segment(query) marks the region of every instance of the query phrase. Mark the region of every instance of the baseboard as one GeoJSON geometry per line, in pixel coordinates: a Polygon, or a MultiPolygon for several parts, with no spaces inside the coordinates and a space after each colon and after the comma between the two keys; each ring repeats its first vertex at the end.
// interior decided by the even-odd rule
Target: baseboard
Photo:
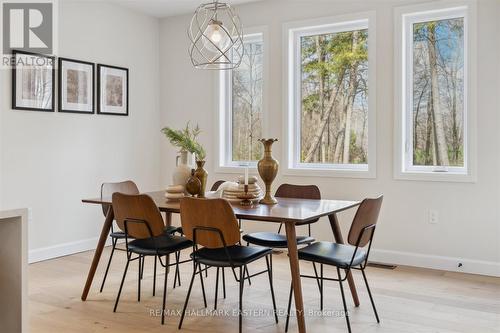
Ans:
{"type": "Polygon", "coordinates": [[[496,262],[476,260],[441,256],[427,255],[407,252],[403,252],[379,249],[372,249],[370,255],[370,260],[377,262],[390,264],[412,266],[433,269],[458,272],[500,277],[500,263],[496,262]]]}
{"type": "MultiPolygon", "coordinates": [[[[29,263],[33,263],[56,258],[95,249],[99,238],[91,238],[72,242],[70,242],[52,246],[30,250],[28,257],[29,263]]],[[[106,245],[111,245],[111,241],[112,240],[108,239],[106,245]]]]}

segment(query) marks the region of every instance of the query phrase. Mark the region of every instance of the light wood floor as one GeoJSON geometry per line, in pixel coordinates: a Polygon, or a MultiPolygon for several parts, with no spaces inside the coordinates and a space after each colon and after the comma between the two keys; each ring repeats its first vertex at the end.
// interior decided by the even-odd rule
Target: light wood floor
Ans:
{"type": "MultiPolygon", "coordinates": [[[[396,333],[413,332],[458,332],[477,333],[500,332],[500,279],[403,267],[392,270],[369,268],[367,273],[381,318],[381,325],[376,323],[362,279],[359,272],[354,272],[361,301],[360,308],[354,308],[352,299],[348,298],[353,332],[392,332],[396,333]]],[[[152,297],[152,259],[147,260],[143,285],[141,302],[137,303],[137,261],[131,266],[117,314],[112,311],[124,265],[124,252],[117,252],[103,294],[98,291],[103,274],[104,262],[109,256],[109,248],[104,251],[102,262],[87,301],[79,300],[93,251],[30,265],[29,272],[29,295],[30,329],[32,333],[49,332],[176,332],[179,317],[174,314],[167,318],[165,327],[160,325],[160,318],[151,316],[151,310],[161,309],[161,293],[163,285],[163,273],[158,277],[156,297],[152,297]]],[[[335,316],[335,312],[342,309],[340,291],[337,282],[327,282],[325,289],[325,310],[330,312],[329,316],[309,315],[306,319],[308,332],[347,332],[344,318],[335,316]]],[[[237,332],[238,316],[197,316],[194,310],[193,315],[186,318],[182,332],[237,332]]],[[[252,280],[253,284],[244,291],[244,310],[272,310],[267,275],[262,275],[252,280]]],[[[286,254],[274,255],[275,273],[275,285],[278,309],[285,310],[289,286],[289,274],[286,254]]],[[[182,308],[191,273],[191,264],[182,265],[182,284],[180,288],[172,289],[173,274],[169,274],[167,301],[167,309],[173,310],[182,308]]],[[[276,325],[269,315],[245,317],[244,332],[261,333],[271,333],[284,332],[284,317],[280,317],[280,323],[276,325]]],[[[314,280],[304,279],[303,284],[306,310],[319,310],[319,293],[314,280]]],[[[232,277],[227,273],[227,299],[219,301],[219,309],[228,310],[237,309],[238,289],[232,277]]],[[[199,280],[194,287],[189,309],[203,311],[199,280]]],[[[206,285],[209,308],[213,308],[215,271],[211,271],[206,285]]],[[[265,261],[251,265],[250,270],[254,272],[264,267],[265,261]]],[[[311,270],[307,263],[301,262],[302,272],[307,273],[311,270]]],[[[296,321],[292,320],[290,332],[296,332],[296,321]]]]}

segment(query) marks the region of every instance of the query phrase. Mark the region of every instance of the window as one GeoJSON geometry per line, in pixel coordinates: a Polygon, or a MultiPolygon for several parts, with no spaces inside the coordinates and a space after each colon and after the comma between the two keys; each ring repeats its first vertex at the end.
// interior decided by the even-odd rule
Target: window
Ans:
{"type": "Polygon", "coordinates": [[[374,150],[374,90],[372,66],[374,59],[372,52],[372,39],[369,19],[364,15],[363,19],[353,18],[352,20],[324,19],[298,24],[287,29],[288,37],[288,139],[289,143],[288,162],[288,173],[317,174],[367,177],[374,176],[375,161],[374,150]]]}
{"type": "Polygon", "coordinates": [[[402,46],[399,56],[401,60],[401,84],[398,89],[401,96],[397,108],[402,115],[400,132],[402,142],[398,158],[401,163],[398,167],[401,173],[428,174],[440,175],[440,179],[445,175],[470,175],[469,165],[468,96],[468,27],[466,7],[447,9],[407,13],[401,15],[402,32],[400,42],[402,46]]]}
{"type": "Polygon", "coordinates": [[[220,117],[220,150],[219,167],[235,167],[248,164],[252,165],[261,158],[263,149],[261,143],[256,140],[263,138],[264,118],[264,62],[265,54],[263,32],[244,35],[244,55],[240,66],[232,71],[221,71],[219,75],[220,99],[219,113],[220,117]]]}

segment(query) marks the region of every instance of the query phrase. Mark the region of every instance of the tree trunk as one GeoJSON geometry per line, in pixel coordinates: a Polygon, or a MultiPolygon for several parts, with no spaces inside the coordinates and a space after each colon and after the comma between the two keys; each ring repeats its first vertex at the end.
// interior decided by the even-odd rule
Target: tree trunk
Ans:
{"type": "Polygon", "coordinates": [[[433,117],[435,134],[434,132],[435,141],[436,161],[437,165],[441,165],[445,166],[449,165],[448,152],[445,132],[443,115],[441,109],[439,99],[438,74],[436,39],[436,23],[430,23],[429,26],[428,46],[429,50],[429,59],[431,82],[431,87],[433,102],[433,117]]]}

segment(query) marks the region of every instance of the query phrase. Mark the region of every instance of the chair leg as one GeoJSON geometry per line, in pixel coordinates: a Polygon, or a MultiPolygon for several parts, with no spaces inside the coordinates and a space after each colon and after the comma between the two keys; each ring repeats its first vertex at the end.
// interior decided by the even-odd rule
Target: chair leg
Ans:
{"type": "Polygon", "coordinates": [[[322,263],[320,266],[320,287],[321,285],[320,292],[320,310],[323,311],[324,307],[324,286],[323,271],[324,267],[322,263]]]}
{"type": "Polygon", "coordinates": [[[222,274],[223,290],[223,298],[226,299],[226,292],[225,275],[225,269],[226,268],[222,267],[222,274]]]}
{"type": "Polygon", "coordinates": [[[372,296],[368,282],[364,271],[364,268],[361,269],[364,280],[367,288],[370,299],[374,312],[377,322],[378,323],[380,323],[379,317],[377,312],[375,304],[372,296]]]}
{"type": "Polygon", "coordinates": [[[105,283],[109,270],[113,256],[116,247],[117,239],[113,238],[112,239],[112,248],[110,256],[108,262],[103,279],[100,289],[101,294],[102,293],[105,283]]]}
{"type": "Polygon", "coordinates": [[[208,270],[209,266],[205,265],[205,277],[209,278],[208,277],[208,270]]]}
{"type": "Polygon", "coordinates": [[[155,256],[154,259],[154,268],[153,285],[153,296],[155,296],[156,286],[156,280],[157,264],[157,256],[155,256]]]}
{"type": "Polygon", "coordinates": [[[167,282],[169,263],[169,255],[167,255],[165,259],[166,261],[165,271],[164,284],[163,296],[162,309],[162,313],[161,324],[164,325],[165,317],[166,298],[167,290],[167,282]]]}
{"type": "Polygon", "coordinates": [[[142,262],[144,259],[143,255],[142,257],[141,255],[138,260],[138,293],[137,298],[138,302],[140,302],[141,290],[142,270],[142,266],[143,266],[142,262]]]}
{"type": "Polygon", "coordinates": [[[317,268],[315,262],[312,262],[314,273],[316,278],[316,282],[317,282],[319,292],[321,293],[321,285],[319,276],[317,268]]]}
{"type": "Polygon", "coordinates": [[[176,263],[176,268],[174,276],[174,283],[173,288],[175,289],[177,285],[177,281],[179,282],[178,285],[179,286],[181,286],[180,276],[179,267],[180,253],[179,251],[175,253],[176,263]]]}
{"type": "Polygon", "coordinates": [[[217,306],[218,292],[219,275],[219,271],[220,269],[221,268],[217,267],[216,274],[216,280],[215,293],[214,310],[217,310],[217,306]]]}
{"type": "Polygon", "coordinates": [[[115,303],[115,305],[113,311],[114,312],[116,312],[118,304],[122,290],[123,286],[126,276],[130,261],[130,256],[131,256],[128,252],[127,255],[127,261],[123,275],[119,290],[115,303]]]}
{"type": "Polygon", "coordinates": [[[289,321],[291,313],[291,307],[293,292],[293,286],[291,282],[290,286],[289,299],[288,301],[287,314],[285,329],[285,332],[288,332],[289,325],[289,321]]]}
{"type": "Polygon", "coordinates": [[[351,329],[350,322],[348,314],[347,306],[344,292],[343,285],[341,278],[341,275],[340,268],[337,267],[337,271],[340,287],[342,298],[344,310],[345,312],[345,316],[348,328],[348,332],[351,333],[351,329]]]}
{"type": "Polygon", "coordinates": [[[242,303],[244,284],[244,269],[240,266],[240,272],[239,295],[239,333],[242,333],[242,321],[243,307],[242,303]]]}
{"type": "Polygon", "coordinates": [[[143,279],[144,272],[145,260],[145,256],[143,256],[142,259],[141,274],[141,279],[143,279]]]}
{"type": "Polygon", "coordinates": [[[252,283],[251,282],[250,276],[249,272],[248,267],[246,264],[244,267],[244,274],[246,274],[248,281],[249,286],[251,286],[252,283]]]}
{"type": "MultiPolygon", "coordinates": [[[[278,318],[276,304],[274,291],[273,284],[273,278],[272,267],[270,263],[270,259],[266,255],[266,262],[268,273],[269,280],[271,293],[273,305],[274,314],[275,318],[275,322],[278,323],[278,318]]],[[[272,253],[269,257],[272,258],[272,253]]]]}
{"type": "Polygon", "coordinates": [[[185,314],[189,300],[191,293],[193,284],[197,273],[198,267],[202,268],[201,267],[200,264],[195,264],[192,276],[188,290],[188,291],[183,309],[181,317],[179,324],[178,329],[181,329],[185,315],[185,314]]]}
{"type": "MultiPolygon", "coordinates": [[[[203,277],[203,271],[201,269],[201,263],[200,266],[200,271],[199,273],[202,290],[204,303],[205,308],[207,308],[207,303],[205,291],[203,277]]],[[[205,272],[207,271],[207,267],[205,264],[205,272]]]]}

